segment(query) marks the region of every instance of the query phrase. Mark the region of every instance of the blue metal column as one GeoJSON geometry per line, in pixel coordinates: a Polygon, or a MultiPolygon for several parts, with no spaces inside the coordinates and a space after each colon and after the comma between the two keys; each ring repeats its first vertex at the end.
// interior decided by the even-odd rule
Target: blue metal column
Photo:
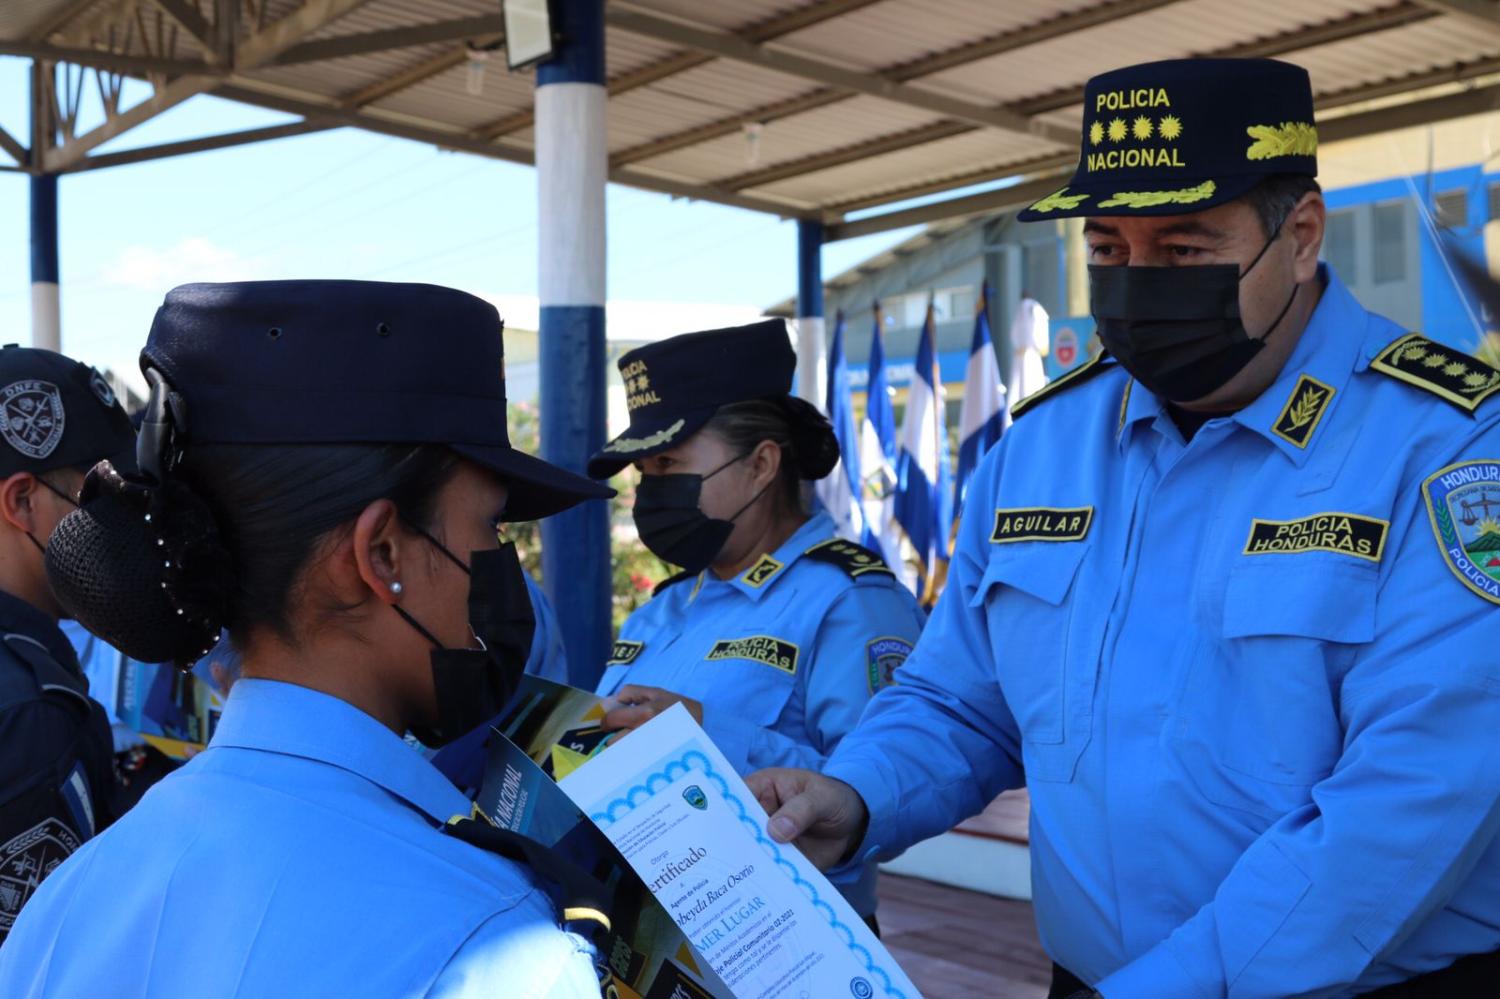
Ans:
{"type": "MultiPolygon", "coordinates": [[[[536,164],[539,196],[540,422],[542,456],[550,462],[582,473],[588,457],[606,442],[605,270],[605,188],[607,167],[603,0],[557,0],[553,5],[562,42],[553,58],[538,66],[535,99],[536,164]]],[[[611,564],[609,510],[605,501],[591,501],[541,523],[544,587],[555,607],[566,646],[572,683],[593,689],[611,647],[611,564]]]]}
{"type": "Polygon", "coordinates": [[[797,223],[798,267],[797,328],[797,394],[821,408],[825,402],[827,352],[825,343],[821,253],[824,234],[823,224],[818,220],[800,219],[797,223]]]}
{"type": "MultiPolygon", "coordinates": [[[[30,176],[30,232],[31,268],[32,346],[60,351],[60,311],[58,239],[57,174],[43,174],[30,176]]],[[[31,78],[32,94],[32,156],[34,161],[40,159],[44,142],[49,142],[51,137],[46,134],[45,102],[47,98],[41,89],[51,82],[38,61],[33,66],[31,78]]]]}

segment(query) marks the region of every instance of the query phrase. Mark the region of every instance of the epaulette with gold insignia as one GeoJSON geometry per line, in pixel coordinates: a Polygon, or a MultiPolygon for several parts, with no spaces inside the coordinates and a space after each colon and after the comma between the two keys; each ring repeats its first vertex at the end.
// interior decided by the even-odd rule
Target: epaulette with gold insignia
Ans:
{"type": "Polygon", "coordinates": [[[1011,408],[1011,416],[1016,419],[1047,398],[1067,388],[1081,384],[1108,369],[1106,354],[1101,353],[1081,366],[1053,380],[1041,388],[1013,404],[1011,408]]]}
{"type": "Polygon", "coordinates": [[[835,565],[854,579],[873,574],[895,575],[880,555],[856,543],[836,538],[821,542],[804,551],[804,557],[835,565]]]}
{"type": "Polygon", "coordinates": [[[1431,393],[1472,415],[1486,398],[1500,390],[1500,371],[1473,356],[1411,332],[1403,336],[1386,347],[1371,363],[1372,369],[1431,393]]]}

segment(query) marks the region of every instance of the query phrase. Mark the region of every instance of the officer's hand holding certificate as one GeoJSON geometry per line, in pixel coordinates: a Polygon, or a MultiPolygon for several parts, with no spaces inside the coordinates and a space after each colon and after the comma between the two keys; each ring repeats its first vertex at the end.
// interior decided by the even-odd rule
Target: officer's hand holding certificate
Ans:
{"type": "Polygon", "coordinates": [[[677,705],[645,724],[615,750],[593,758],[562,780],[559,785],[608,837],[669,912],[710,967],[741,998],[852,996],[862,999],[916,999],[920,994],[844,899],[795,848],[774,842],[767,831],[767,816],[746,786],[684,708],[677,705]]]}

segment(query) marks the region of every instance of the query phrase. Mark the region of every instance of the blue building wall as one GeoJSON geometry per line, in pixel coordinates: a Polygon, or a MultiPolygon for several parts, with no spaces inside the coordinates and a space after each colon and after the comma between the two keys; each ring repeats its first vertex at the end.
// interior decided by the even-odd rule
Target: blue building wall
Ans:
{"type": "Polygon", "coordinates": [[[1331,215],[1339,211],[1377,205],[1399,203],[1406,206],[1408,233],[1414,238],[1416,271],[1415,280],[1397,292],[1405,301],[1383,302],[1364,274],[1342,275],[1369,309],[1388,313],[1396,321],[1419,327],[1422,333],[1465,351],[1476,350],[1485,322],[1480,305],[1461,285],[1447,257],[1456,249],[1478,260],[1485,260],[1484,230],[1489,218],[1489,187],[1500,175],[1485,172],[1480,164],[1411,177],[1401,177],[1325,192],[1325,199],[1331,215]],[[1443,227],[1437,226],[1435,202],[1441,195],[1464,191],[1466,204],[1465,218],[1443,227]]]}

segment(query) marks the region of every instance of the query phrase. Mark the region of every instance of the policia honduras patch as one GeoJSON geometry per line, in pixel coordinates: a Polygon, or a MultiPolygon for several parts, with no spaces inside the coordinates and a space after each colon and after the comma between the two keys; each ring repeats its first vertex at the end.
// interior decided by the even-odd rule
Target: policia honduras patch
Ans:
{"type": "Polygon", "coordinates": [[[623,640],[616,640],[613,644],[610,658],[606,661],[606,665],[630,665],[639,657],[644,648],[644,643],[635,641],[623,640]]]}
{"type": "Polygon", "coordinates": [[[1305,448],[1325,413],[1335,392],[1333,388],[1303,373],[1299,378],[1292,392],[1273,427],[1273,433],[1300,448],[1305,448]]]}
{"type": "Polygon", "coordinates": [[[735,639],[717,640],[704,659],[708,661],[717,661],[735,659],[746,660],[770,666],[789,674],[795,675],[800,650],[797,645],[771,636],[754,635],[735,639]]]}
{"type": "Polygon", "coordinates": [[[1484,400],[1500,390],[1500,370],[1491,367],[1473,356],[1412,333],[1397,340],[1385,348],[1371,363],[1372,369],[1436,395],[1465,412],[1473,414],[1484,400]]]}
{"type": "Polygon", "coordinates": [[[995,522],[990,541],[996,544],[1030,541],[1068,542],[1082,540],[1089,532],[1094,514],[1094,506],[1074,508],[1001,508],[996,510],[995,522]]]}
{"type": "Polygon", "coordinates": [[[1449,465],[1429,477],[1422,485],[1423,497],[1441,554],[1448,567],[1469,589],[1490,602],[1500,605],[1500,461],[1480,460],[1449,465]]]}
{"type": "Polygon", "coordinates": [[[1328,512],[1288,521],[1254,519],[1243,551],[1244,555],[1290,554],[1318,551],[1346,555],[1374,562],[1380,561],[1387,538],[1389,522],[1350,513],[1328,512]]]}

